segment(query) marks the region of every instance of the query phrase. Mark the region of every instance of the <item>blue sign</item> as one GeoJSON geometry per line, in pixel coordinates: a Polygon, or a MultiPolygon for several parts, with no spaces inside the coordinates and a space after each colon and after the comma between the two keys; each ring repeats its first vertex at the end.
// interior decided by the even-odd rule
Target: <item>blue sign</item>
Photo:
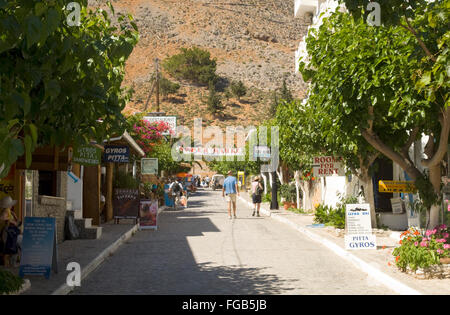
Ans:
{"type": "Polygon", "coordinates": [[[105,147],[104,156],[105,162],[122,163],[129,163],[129,156],[130,154],[129,147],[125,146],[109,145],[105,147]]]}
{"type": "Polygon", "coordinates": [[[24,222],[24,228],[22,246],[22,251],[21,262],[19,272],[19,276],[22,277],[25,275],[44,275],[48,280],[52,268],[57,273],[57,265],[56,261],[57,257],[56,248],[56,222],[55,218],[45,217],[25,217],[24,222]]]}

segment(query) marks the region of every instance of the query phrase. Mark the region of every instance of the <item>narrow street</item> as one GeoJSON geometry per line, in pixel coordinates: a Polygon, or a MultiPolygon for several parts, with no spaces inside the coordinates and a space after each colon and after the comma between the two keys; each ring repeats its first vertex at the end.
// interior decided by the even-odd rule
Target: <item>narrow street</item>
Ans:
{"type": "Polygon", "coordinates": [[[251,217],[251,210],[245,202],[238,201],[237,219],[228,219],[226,205],[219,191],[200,190],[189,199],[189,209],[177,211],[165,211],[160,214],[158,231],[140,231],[110,257],[96,270],[88,276],[72,294],[144,294],[211,295],[267,294],[395,294],[330,251],[287,226],[268,217],[251,217]]]}

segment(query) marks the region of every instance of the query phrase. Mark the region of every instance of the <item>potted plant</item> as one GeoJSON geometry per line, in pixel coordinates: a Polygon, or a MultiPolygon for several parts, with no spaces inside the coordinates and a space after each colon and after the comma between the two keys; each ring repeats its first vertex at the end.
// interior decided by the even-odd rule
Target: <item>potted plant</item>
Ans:
{"type": "Polygon", "coordinates": [[[297,198],[295,185],[289,184],[282,184],[280,188],[280,193],[281,197],[285,199],[285,201],[283,205],[285,210],[296,207],[296,198],[297,198]]]}

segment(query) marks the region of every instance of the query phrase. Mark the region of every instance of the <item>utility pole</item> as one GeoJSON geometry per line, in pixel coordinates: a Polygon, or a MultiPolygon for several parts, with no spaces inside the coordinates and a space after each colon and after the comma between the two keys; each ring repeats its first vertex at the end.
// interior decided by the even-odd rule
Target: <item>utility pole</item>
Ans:
{"type": "Polygon", "coordinates": [[[156,111],[159,112],[160,112],[160,107],[159,90],[159,59],[157,58],[155,58],[156,76],[156,111]]]}

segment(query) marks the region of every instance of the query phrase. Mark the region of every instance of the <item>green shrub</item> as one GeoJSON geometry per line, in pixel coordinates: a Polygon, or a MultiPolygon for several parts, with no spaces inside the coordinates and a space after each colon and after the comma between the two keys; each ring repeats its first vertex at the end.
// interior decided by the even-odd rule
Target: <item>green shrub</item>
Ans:
{"type": "Polygon", "coordinates": [[[139,181],[138,179],[133,177],[132,174],[124,172],[125,171],[117,171],[114,177],[114,188],[131,189],[138,189],[139,187],[139,181]]]}
{"type": "Polygon", "coordinates": [[[15,292],[19,290],[23,284],[24,280],[8,271],[0,269],[0,294],[7,294],[15,292]]]}
{"type": "Polygon", "coordinates": [[[280,196],[286,200],[288,202],[296,202],[297,194],[295,185],[289,184],[282,184],[280,187],[280,196]]]}
{"type": "Polygon", "coordinates": [[[240,97],[244,96],[247,94],[247,90],[244,84],[240,81],[236,82],[234,80],[231,84],[230,88],[233,95],[240,99],[240,97]]]}
{"type": "Polygon", "coordinates": [[[216,115],[222,111],[224,107],[221,100],[220,95],[216,92],[214,84],[211,81],[209,84],[209,93],[208,98],[206,102],[208,111],[214,115],[216,115]]]}
{"type": "Polygon", "coordinates": [[[321,204],[316,208],[315,213],[314,222],[332,226],[336,228],[343,229],[345,228],[345,224],[346,204],[352,204],[357,202],[357,197],[346,197],[341,195],[340,199],[335,208],[321,204]]]}
{"type": "Polygon", "coordinates": [[[189,80],[196,83],[206,85],[217,80],[216,71],[216,59],[211,59],[209,52],[195,47],[191,49],[181,48],[181,53],[170,57],[163,62],[164,69],[172,76],[178,79],[182,79],[189,80]]]}
{"type": "Polygon", "coordinates": [[[165,97],[166,97],[170,94],[176,94],[180,87],[181,86],[177,83],[175,83],[167,79],[168,78],[161,77],[160,81],[159,82],[161,94],[165,97]]]}

